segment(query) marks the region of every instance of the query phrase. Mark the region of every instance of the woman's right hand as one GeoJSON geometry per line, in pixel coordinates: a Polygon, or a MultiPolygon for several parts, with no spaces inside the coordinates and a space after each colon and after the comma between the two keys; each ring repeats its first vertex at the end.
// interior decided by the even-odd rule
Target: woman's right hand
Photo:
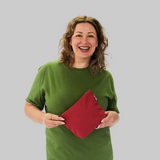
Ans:
{"type": "Polygon", "coordinates": [[[56,127],[60,125],[64,125],[65,124],[64,120],[66,120],[64,118],[60,117],[57,115],[49,113],[45,113],[47,114],[44,114],[42,118],[43,120],[43,124],[48,128],[52,128],[56,127]]]}
{"type": "Polygon", "coordinates": [[[41,111],[38,107],[35,106],[30,103],[26,102],[25,107],[25,112],[26,116],[30,118],[32,120],[37,123],[43,124],[48,128],[52,128],[56,127],[60,125],[64,125],[65,123],[64,124],[64,119],[61,117],[60,117],[57,115],[49,113],[45,113],[41,111]]]}

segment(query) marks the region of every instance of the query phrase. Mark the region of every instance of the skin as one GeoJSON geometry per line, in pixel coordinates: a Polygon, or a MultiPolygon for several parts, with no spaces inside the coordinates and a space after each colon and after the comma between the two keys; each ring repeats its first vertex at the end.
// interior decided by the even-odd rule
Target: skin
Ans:
{"type": "MultiPolygon", "coordinates": [[[[76,68],[84,68],[88,66],[89,66],[89,64],[91,57],[95,50],[98,45],[97,33],[96,32],[95,28],[89,23],[78,23],[75,28],[74,33],[71,39],[70,44],[72,47],[75,60],[73,67],[76,68]],[[82,50],[78,47],[89,47],[89,49],[87,50],[82,50]]],[[[26,101],[25,108],[25,113],[27,117],[28,117],[33,121],[37,123],[43,124],[48,128],[52,128],[56,127],[60,125],[64,125],[66,123],[62,122],[65,120],[61,117],[60,117],[57,115],[49,113],[45,113],[43,112],[35,106],[27,102],[26,101]]],[[[99,125],[96,129],[107,127],[111,127],[115,125],[119,120],[119,115],[114,111],[106,111],[105,114],[106,114],[106,118],[102,119],[101,123],[99,125]]]]}
{"type": "Polygon", "coordinates": [[[119,116],[117,112],[113,111],[105,111],[106,117],[107,118],[102,119],[101,123],[100,124],[96,129],[107,127],[113,127],[119,120],[119,116]]]}
{"type": "Polygon", "coordinates": [[[73,50],[74,58],[75,58],[75,62],[73,66],[73,67],[78,68],[84,68],[88,66],[89,66],[90,59],[95,50],[98,45],[97,34],[95,28],[89,23],[78,23],[75,28],[74,33],[71,39],[70,44],[72,46],[73,50]],[[87,51],[83,50],[83,51],[78,47],[89,47],[89,50],[87,51]]]}
{"type": "MultiPolygon", "coordinates": [[[[73,67],[78,68],[84,68],[88,66],[89,66],[89,64],[91,57],[95,50],[98,45],[97,33],[96,32],[95,28],[89,23],[80,23],[76,25],[73,36],[72,36],[70,44],[72,46],[75,59],[75,63],[74,63],[73,67]],[[79,46],[85,46],[90,47],[89,51],[84,53],[85,52],[81,52],[81,49],[80,51],[79,46]]],[[[113,111],[106,111],[105,114],[106,114],[106,118],[102,119],[101,123],[96,129],[107,127],[111,127],[115,125],[119,120],[119,116],[117,112],[113,111]]]]}
{"type": "Polygon", "coordinates": [[[27,102],[26,101],[25,108],[25,112],[26,116],[30,118],[33,121],[37,123],[43,124],[48,128],[53,128],[64,124],[63,120],[65,120],[61,117],[60,117],[57,115],[49,113],[45,113],[40,110],[40,109],[33,105],[27,102]]]}

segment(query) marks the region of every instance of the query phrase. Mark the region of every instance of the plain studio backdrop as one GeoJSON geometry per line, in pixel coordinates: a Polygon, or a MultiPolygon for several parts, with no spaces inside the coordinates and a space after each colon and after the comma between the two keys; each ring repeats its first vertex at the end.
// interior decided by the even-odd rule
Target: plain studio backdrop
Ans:
{"type": "Polygon", "coordinates": [[[158,0],[147,1],[141,0],[134,1],[124,0],[118,1],[108,0],[97,0],[99,1],[83,0],[79,1],[73,0],[61,0],[57,1],[51,0],[29,0],[25,1],[17,0],[12,1],[0,0],[0,76],[1,118],[0,146],[1,148],[0,159],[5,160],[13,159],[20,160],[46,160],[45,141],[45,126],[33,122],[25,116],[24,111],[25,100],[30,90],[39,67],[47,62],[55,60],[59,57],[58,52],[58,47],[59,41],[66,29],[68,22],[79,15],[85,15],[94,17],[99,20],[104,28],[109,40],[109,44],[108,51],[113,55],[107,58],[109,65],[107,68],[112,74],[114,78],[116,92],[118,97],[118,107],[120,111],[120,120],[118,124],[111,128],[111,134],[115,160],[143,160],[160,159],[159,152],[159,137],[160,131],[159,127],[160,118],[159,114],[160,108],[159,100],[160,84],[160,64],[159,66],[160,44],[160,21],[160,13],[158,0]]]}

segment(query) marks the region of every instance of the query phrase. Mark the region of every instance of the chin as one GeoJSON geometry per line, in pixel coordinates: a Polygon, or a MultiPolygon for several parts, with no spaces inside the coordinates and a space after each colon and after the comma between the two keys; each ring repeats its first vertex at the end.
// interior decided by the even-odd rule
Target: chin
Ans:
{"type": "Polygon", "coordinates": [[[87,54],[89,53],[85,54],[87,53],[82,53],[78,55],[83,58],[89,58],[93,55],[91,54],[87,54]]]}
{"type": "Polygon", "coordinates": [[[79,56],[83,59],[90,59],[92,57],[90,56],[79,56]]]}

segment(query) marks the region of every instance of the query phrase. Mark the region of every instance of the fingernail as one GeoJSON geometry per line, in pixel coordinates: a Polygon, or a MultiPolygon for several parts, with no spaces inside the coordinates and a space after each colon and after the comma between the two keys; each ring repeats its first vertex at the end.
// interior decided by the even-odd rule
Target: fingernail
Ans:
{"type": "Polygon", "coordinates": [[[63,117],[61,120],[65,120],[63,117]]]}
{"type": "Polygon", "coordinates": [[[94,129],[99,129],[99,126],[98,126],[94,129]]]}
{"type": "Polygon", "coordinates": [[[104,122],[102,119],[101,123],[104,122]]]}
{"type": "Polygon", "coordinates": [[[64,123],[66,122],[62,122],[62,125],[66,124],[64,123]]]}

